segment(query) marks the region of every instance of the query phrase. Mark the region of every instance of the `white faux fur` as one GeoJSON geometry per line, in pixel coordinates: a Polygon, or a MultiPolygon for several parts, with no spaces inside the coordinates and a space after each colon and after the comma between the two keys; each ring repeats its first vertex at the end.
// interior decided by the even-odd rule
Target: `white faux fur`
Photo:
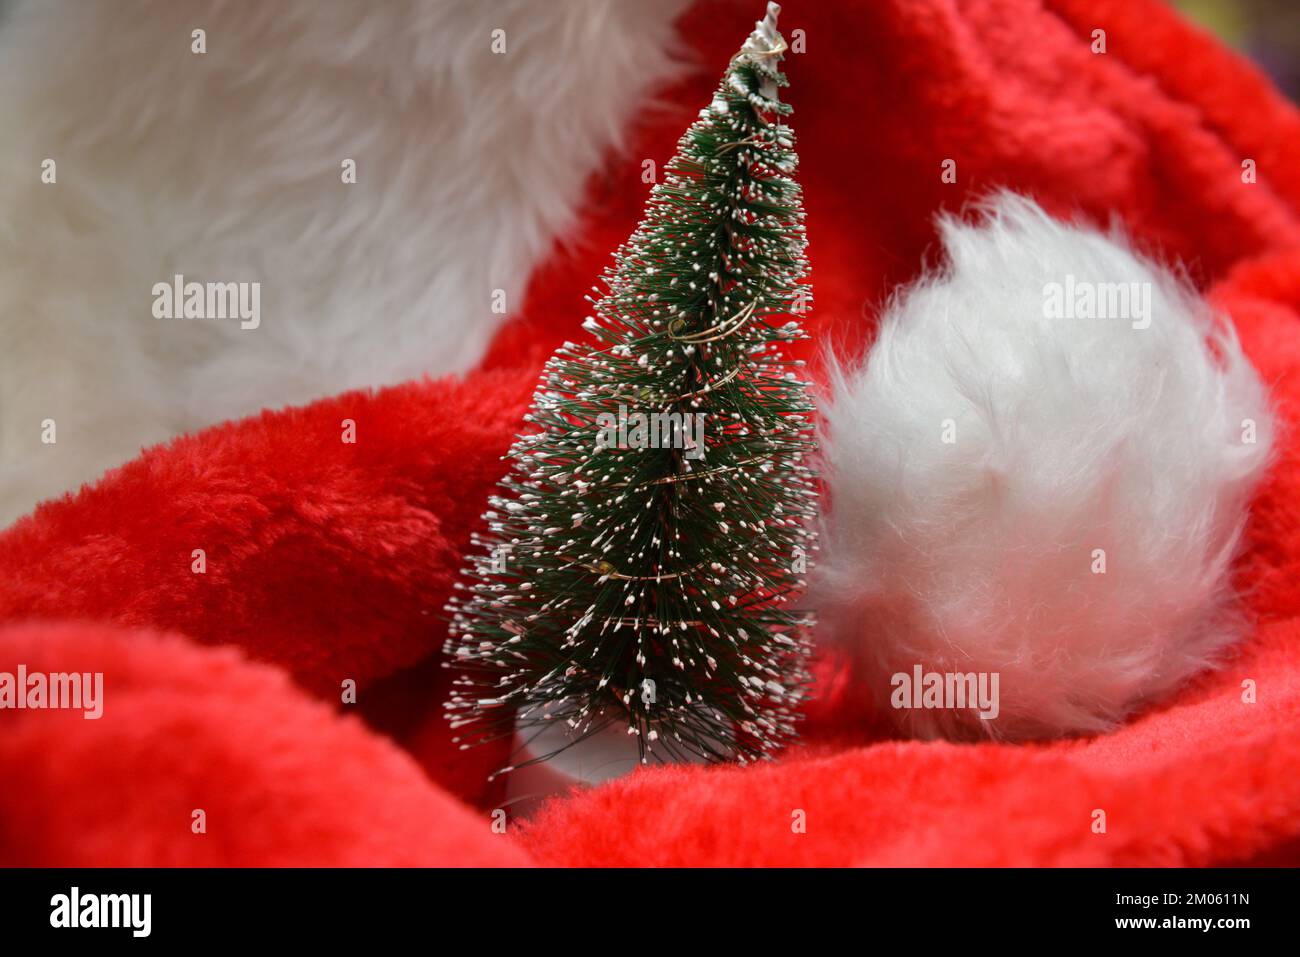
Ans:
{"type": "Polygon", "coordinates": [[[141,446],[217,421],[348,389],[470,369],[505,316],[493,312],[493,290],[504,290],[507,313],[518,311],[530,270],[573,217],[585,183],[651,90],[675,74],[673,19],[685,2],[470,0],[291,0],[227,3],[192,0],[22,0],[0,10],[0,523],[136,454],[141,446]],[[154,319],[152,287],[178,273],[190,280],[261,282],[261,326],[242,331],[237,322],[154,319]],[[56,160],[57,184],[41,184],[41,163],[56,160]],[[340,181],[345,158],[357,162],[357,185],[340,181]],[[207,53],[190,52],[194,29],[206,30],[207,53]],[[495,29],[505,30],[506,53],[491,51],[495,29]],[[42,443],[46,419],[55,420],[55,445],[42,443]]]}
{"type": "Polygon", "coordinates": [[[1273,427],[1266,393],[1228,326],[1182,280],[1132,252],[1122,238],[1055,222],[1029,201],[1007,194],[993,198],[978,225],[947,218],[939,226],[950,265],[910,287],[890,306],[864,366],[838,375],[826,424],[831,507],[817,592],[824,636],[853,652],[864,692],[905,731],[920,736],[1030,738],[1104,730],[1213,662],[1240,633],[1229,593],[1229,568],[1251,493],[1268,461],[1273,427]],[[918,664],[924,673],[999,674],[997,719],[983,720],[972,710],[895,707],[898,673],[913,677],[918,664]],[[1146,283],[1151,291],[1150,326],[1139,318],[1048,318],[1046,304],[1072,277],[1077,296],[1081,283],[1146,283]]]}

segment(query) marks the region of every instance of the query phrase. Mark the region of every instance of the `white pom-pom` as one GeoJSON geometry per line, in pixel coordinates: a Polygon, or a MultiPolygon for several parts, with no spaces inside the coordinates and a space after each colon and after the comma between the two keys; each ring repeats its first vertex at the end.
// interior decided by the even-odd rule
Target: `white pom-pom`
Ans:
{"type": "Polygon", "coordinates": [[[946,218],[939,224],[950,265],[913,285],[889,308],[864,366],[836,372],[826,426],[827,478],[832,506],[816,592],[824,638],[852,652],[864,693],[909,733],[924,737],[1024,739],[1105,730],[1213,662],[1242,631],[1231,607],[1229,571],[1252,491],[1268,461],[1273,427],[1266,393],[1228,326],[1181,279],[1135,254],[1122,239],[1054,221],[1029,200],[1003,193],[992,200],[977,224],[946,218]],[[958,705],[957,691],[974,691],[980,674],[997,677],[994,706],[958,705]]]}

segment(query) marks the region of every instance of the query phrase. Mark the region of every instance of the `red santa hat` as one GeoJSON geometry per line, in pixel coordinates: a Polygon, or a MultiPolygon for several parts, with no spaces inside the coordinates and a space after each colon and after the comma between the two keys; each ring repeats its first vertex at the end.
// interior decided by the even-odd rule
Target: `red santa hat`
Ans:
{"type": "MultiPolygon", "coordinates": [[[[686,60],[675,86],[626,98],[618,119],[625,142],[545,224],[563,240],[545,257],[513,261],[524,303],[478,349],[463,350],[461,375],[346,393],[218,424],[151,448],[74,495],[43,504],[0,536],[0,671],[103,673],[104,717],[34,708],[0,713],[0,778],[24,782],[0,793],[4,864],[1127,864],[1215,864],[1285,860],[1300,835],[1299,628],[1293,615],[1300,548],[1292,488],[1300,478],[1284,428],[1230,570],[1242,617],[1211,670],[1194,674],[1204,655],[1166,656],[1146,670],[1158,694],[1122,696],[1095,729],[1057,714],[1049,731],[1107,731],[1038,746],[903,741],[854,672],[828,651],[800,745],[769,765],[653,768],[558,799],[500,836],[489,827],[504,785],[485,780],[502,755],[456,749],[444,725],[441,610],[545,358],[581,324],[583,294],[642,213],[644,160],[665,161],[756,13],[740,0],[700,0],[654,40],[657,75],[686,60]],[[191,829],[200,809],[208,825],[203,841],[191,829]]],[[[898,0],[871,4],[789,4],[781,17],[790,76],[817,302],[807,329],[849,359],[864,356],[895,293],[924,274],[927,258],[959,262],[963,242],[989,242],[989,230],[938,219],[1003,186],[1032,199],[1053,221],[1026,212],[1020,238],[1112,243],[1084,224],[1120,223],[1128,239],[1112,246],[1144,269],[1156,260],[1183,263],[1207,310],[1232,322],[1194,381],[1233,398],[1208,404],[1217,416],[1249,409],[1287,421],[1300,381],[1300,182],[1300,114],[1251,66],[1156,2],[1037,0],[963,5],[898,0]],[[1273,397],[1251,405],[1249,372],[1235,379],[1218,360],[1237,344],[1273,397]]],[[[1215,615],[1224,581],[1214,575],[1212,603],[1179,577],[1184,610],[1215,615]]],[[[1156,513],[1134,535],[1179,535],[1159,522],[1178,510],[1156,513]]],[[[1208,504],[1238,516],[1247,502],[1207,496],[1208,504]]],[[[1222,452],[1191,447],[1177,453],[1218,463],[1222,452]]],[[[569,90],[572,111],[599,91],[569,90]]],[[[1246,468],[1252,489],[1263,460],[1246,468]]]]}

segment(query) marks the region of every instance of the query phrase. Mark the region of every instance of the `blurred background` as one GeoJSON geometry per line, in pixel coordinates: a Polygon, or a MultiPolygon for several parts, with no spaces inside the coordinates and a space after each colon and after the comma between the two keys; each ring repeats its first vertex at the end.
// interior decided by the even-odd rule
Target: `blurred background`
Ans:
{"type": "Polygon", "coordinates": [[[1212,31],[1240,52],[1253,58],[1292,100],[1300,103],[1300,0],[1173,0],[1173,5],[1190,18],[1212,31]]]}

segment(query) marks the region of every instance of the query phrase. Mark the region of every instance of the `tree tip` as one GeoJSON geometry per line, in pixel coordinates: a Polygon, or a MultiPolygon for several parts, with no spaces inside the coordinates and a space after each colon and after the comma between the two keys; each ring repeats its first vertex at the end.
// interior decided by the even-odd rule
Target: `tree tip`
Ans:
{"type": "Polygon", "coordinates": [[[751,56],[766,57],[781,53],[785,48],[785,42],[777,27],[777,22],[781,8],[777,2],[768,2],[764,19],[755,23],[755,28],[745,42],[742,52],[751,56]]]}

